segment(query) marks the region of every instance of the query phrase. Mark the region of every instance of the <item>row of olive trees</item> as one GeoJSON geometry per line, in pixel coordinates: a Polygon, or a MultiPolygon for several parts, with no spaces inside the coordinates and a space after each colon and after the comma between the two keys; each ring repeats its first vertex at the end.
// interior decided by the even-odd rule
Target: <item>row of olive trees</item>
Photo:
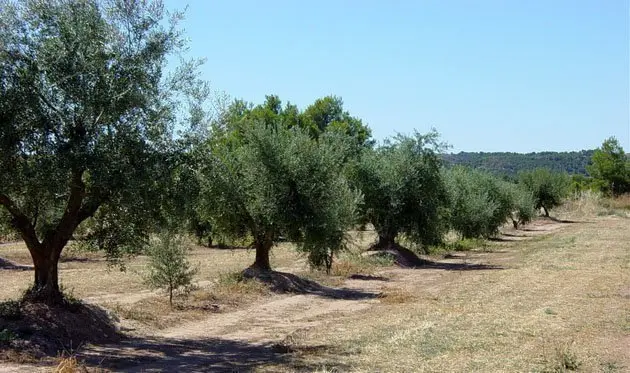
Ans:
{"type": "MultiPolygon", "coordinates": [[[[466,198],[455,198],[474,192],[482,196],[473,207],[485,208],[484,201],[493,206],[486,214],[494,223],[473,234],[490,235],[508,214],[507,194],[524,205],[528,198],[502,185],[480,184],[463,191],[457,171],[443,171],[438,156],[441,146],[435,133],[399,137],[375,148],[368,127],[345,111],[338,97],[323,97],[302,111],[272,95],[258,107],[241,101],[232,102],[209,121],[203,104],[208,95],[207,84],[196,79],[197,62],[188,60],[168,69],[166,65],[186,47],[178,26],[179,14],[168,17],[160,1],[132,2],[112,0],[0,1],[0,195],[1,219],[23,238],[34,263],[34,280],[26,299],[51,303],[64,302],[59,288],[58,261],[69,240],[77,239],[117,260],[124,253],[141,253],[152,234],[163,230],[176,231],[191,227],[209,241],[215,236],[253,240],[257,258],[247,272],[252,275],[270,270],[269,255],[273,244],[281,239],[292,239],[315,266],[330,266],[333,255],[347,244],[346,230],[358,222],[371,223],[379,233],[378,247],[390,246],[400,235],[423,245],[436,244],[451,227],[469,236],[463,216],[475,213],[466,198]],[[451,203],[461,199],[461,207],[451,203]]],[[[520,222],[526,221],[528,210],[510,201],[510,208],[520,222]]]]}

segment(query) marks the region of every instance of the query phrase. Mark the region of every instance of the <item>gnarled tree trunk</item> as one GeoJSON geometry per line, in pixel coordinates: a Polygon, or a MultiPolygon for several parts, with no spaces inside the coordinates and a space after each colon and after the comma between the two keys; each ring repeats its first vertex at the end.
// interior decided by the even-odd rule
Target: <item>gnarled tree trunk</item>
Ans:
{"type": "Polygon", "coordinates": [[[273,245],[273,235],[268,233],[257,235],[254,243],[255,253],[255,262],[243,271],[243,275],[248,278],[264,278],[272,272],[269,256],[270,256],[270,251],[273,245]]]}
{"type": "Polygon", "coordinates": [[[395,245],[395,239],[397,235],[397,232],[393,231],[378,231],[378,239],[377,243],[372,246],[373,249],[387,249],[394,245],[395,245]]]}
{"type": "Polygon", "coordinates": [[[38,249],[33,249],[29,247],[29,251],[33,260],[34,266],[34,284],[28,291],[25,297],[27,301],[40,302],[48,304],[59,304],[63,302],[63,295],[60,291],[58,273],[58,263],[63,246],[51,247],[45,247],[43,246],[38,249]]]}
{"type": "Polygon", "coordinates": [[[249,267],[252,269],[263,272],[267,272],[271,271],[269,256],[271,248],[273,243],[268,241],[264,241],[262,242],[256,242],[255,247],[256,254],[254,263],[249,267]]]}
{"type": "Polygon", "coordinates": [[[84,170],[75,168],[72,172],[69,187],[70,191],[65,210],[56,227],[44,236],[40,242],[36,230],[36,218],[29,218],[9,196],[0,193],[0,205],[4,206],[12,216],[13,224],[24,240],[33,260],[35,273],[33,286],[25,296],[25,300],[50,304],[62,304],[64,299],[59,287],[58,264],[61,253],[63,249],[72,236],[75,230],[80,223],[94,214],[100,205],[101,201],[93,200],[88,203],[84,204],[85,192],[85,185],[82,179],[84,170]]]}

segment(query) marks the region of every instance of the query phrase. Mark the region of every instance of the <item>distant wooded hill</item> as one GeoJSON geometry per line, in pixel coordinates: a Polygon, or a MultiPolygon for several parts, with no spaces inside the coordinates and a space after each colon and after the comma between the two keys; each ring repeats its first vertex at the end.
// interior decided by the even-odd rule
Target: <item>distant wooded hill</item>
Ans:
{"type": "Polygon", "coordinates": [[[581,150],[583,151],[563,152],[517,153],[505,152],[462,152],[455,154],[444,154],[443,157],[447,164],[456,165],[462,165],[485,170],[497,175],[512,177],[516,176],[519,171],[525,170],[529,170],[541,167],[550,169],[556,171],[565,171],[571,174],[582,174],[587,175],[586,166],[590,161],[594,150],[581,150]]]}

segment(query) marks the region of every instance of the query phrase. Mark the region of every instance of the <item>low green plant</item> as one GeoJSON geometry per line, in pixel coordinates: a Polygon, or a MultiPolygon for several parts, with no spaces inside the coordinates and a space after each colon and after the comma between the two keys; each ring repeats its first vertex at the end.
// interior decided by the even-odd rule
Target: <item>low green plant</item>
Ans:
{"type": "Polygon", "coordinates": [[[16,339],[17,339],[17,335],[11,331],[7,329],[2,329],[4,330],[0,330],[0,344],[6,344],[11,342],[16,339]]]}
{"type": "Polygon", "coordinates": [[[480,247],[485,247],[486,241],[482,239],[476,238],[463,238],[456,241],[447,243],[443,246],[449,251],[470,251],[476,249],[480,247]]]}
{"type": "Polygon", "coordinates": [[[217,283],[220,285],[233,285],[248,280],[243,274],[240,270],[236,272],[220,273],[218,279],[217,283]]]}
{"type": "Polygon", "coordinates": [[[74,311],[78,310],[83,304],[82,300],[75,296],[73,289],[68,289],[62,284],[60,287],[60,291],[63,295],[64,305],[68,310],[74,311]]]}
{"type": "Polygon", "coordinates": [[[22,317],[21,306],[21,302],[14,300],[7,300],[9,301],[0,302],[0,319],[9,320],[17,320],[22,317]]]}
{"type": "Polygon", "coordinates": [[[164,232],[154,239],[149,248],[147,253],[149,257],[148,268],[148,272],[145,276],[145,283],[155,289],[162,289],[166,291],[169,297],[169,305],[173,307],[173,294],[178,291],[187,294],[192,290],[193,281],[194,277],[197,272],[197,268],[192,267],[186,256],[187,256],[188,247],[184,244],[183,238],[170,232],[164,232]]]}

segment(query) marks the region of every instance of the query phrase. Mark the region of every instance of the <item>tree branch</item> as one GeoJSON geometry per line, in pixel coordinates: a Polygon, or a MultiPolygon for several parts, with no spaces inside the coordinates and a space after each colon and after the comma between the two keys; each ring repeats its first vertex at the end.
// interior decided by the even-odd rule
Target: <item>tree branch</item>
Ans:
{"type": "Polygon", "coordinates": [[[42,243],[45,246],[54,245],[52,246],[62,248],[71,237],[78,224],[78,214],[81,208],[83,200],[85,196],[85,185],[82,179],[84,171],[83,169],[76,169],[72,171],[70,183],[70,194],[67,201],[66,208],[59,222],[54,230],[47,234],[42,243]]]}
{"type": "Polygon", "coordinates": [[[3,205],[12,216],[15,228],[21,235],[29,249],[39,251],[41,250],[41,244],[38,240],[34,225],[30,221],[30,220],[8,196],[0,193],[0,205],[3,205]]]}

